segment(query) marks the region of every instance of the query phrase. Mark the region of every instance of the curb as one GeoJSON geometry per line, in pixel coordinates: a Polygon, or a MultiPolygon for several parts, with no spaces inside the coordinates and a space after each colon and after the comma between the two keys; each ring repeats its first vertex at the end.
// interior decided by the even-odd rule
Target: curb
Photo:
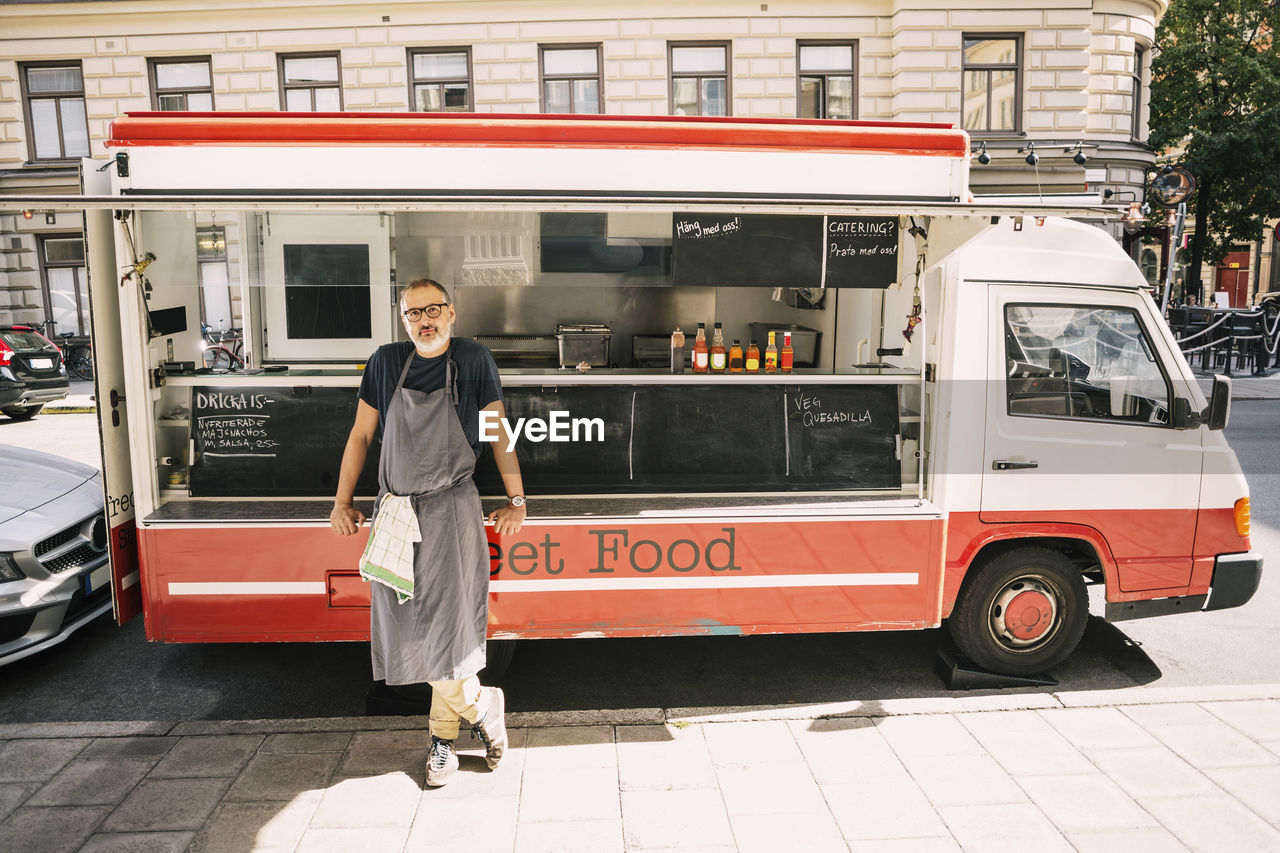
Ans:
{"type": "MultiPolygon", "coordinates": [[[[935,697],[781,706],[733,706],[690,708],[644,708],[507,713],[507,727],[524,728],[604,726],[670,725],[843,718],[873,718],[1030,710],[1062,710],[1185,703],[1250,701],[1280,699],[1280,684],[1262,684],[1128,690],[1105,690],[956,697],[935,697]]],[[[349,717],[172,722],[168,721],[44,722],[0,724],[0,739],[108,738],[115,737],[301,733],[344,731],[418,730],[427,728],[427,716],[349,717]]]]}

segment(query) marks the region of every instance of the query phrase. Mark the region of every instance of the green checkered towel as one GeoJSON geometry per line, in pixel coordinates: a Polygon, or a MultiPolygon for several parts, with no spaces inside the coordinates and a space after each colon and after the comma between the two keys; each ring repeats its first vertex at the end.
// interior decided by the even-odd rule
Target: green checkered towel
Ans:
{"type": "Polygon", "coordinates": [[[376,514],[369,540],[360,560],[360,574],[364,580],[382,583],[396,592],[397,603],[402,604],[414,596],[414,544],[422,539],[417,516],[410,497],[385,494],[376,514]]]}

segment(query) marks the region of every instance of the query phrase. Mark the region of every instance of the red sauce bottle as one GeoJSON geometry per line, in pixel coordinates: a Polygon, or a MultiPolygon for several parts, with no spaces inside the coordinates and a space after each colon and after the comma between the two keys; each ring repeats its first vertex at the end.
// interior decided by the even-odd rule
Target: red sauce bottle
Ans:
{"type": "Polygon", "coordinates": [[[693,359],[692,372],[696,374],[704,374],[708,372],[709,355],[704,323],[698,323],[693,350],[693,359]]]}

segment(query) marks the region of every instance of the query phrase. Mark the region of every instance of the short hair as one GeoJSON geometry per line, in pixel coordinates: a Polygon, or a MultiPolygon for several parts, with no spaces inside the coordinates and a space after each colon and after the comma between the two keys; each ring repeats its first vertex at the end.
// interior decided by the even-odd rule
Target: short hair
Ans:
{"type": "Polygon", "coordinates": [[[417,289],[427,287],[434,287],[441,293],[445,304],[451,304],[451,299],[449,294],[443,285],[433,279],[425,278],[417,278],[410,281],[401,288],[399,295],[400,302],[411,291],[417,289]]]}

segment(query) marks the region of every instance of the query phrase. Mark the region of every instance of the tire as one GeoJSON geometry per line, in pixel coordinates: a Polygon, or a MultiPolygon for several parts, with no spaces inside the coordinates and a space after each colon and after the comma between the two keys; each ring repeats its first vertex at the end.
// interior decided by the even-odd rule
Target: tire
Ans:
{"type": "Polygon", "coordinates": [[[1060,553],[1046,548],[1025,547],[1003,553],[978,568],[964,583],[947,624],[949,631],[958,648],[975,663],[994,673],[1017,676],[1038,675],[1061,663],[1076,648],[1084,632],[1088,616],[1088,599],[1082,572],[1060,553]],[[1017,618],[1007,622],[1011,613],[1017,618]]]}
{"type": "Polygon", "coordinates": [[[93,380],[93,363],[91,351],[83,347],[79,347],[71,351],[66,360],[66,365],[69,371],[79,378],[85,380],[93,380]]]}
{"type": "Polygon", "coordinates": [[[212,350],[207,350],[204,355],[205,364],[212,370],[230,371],[232,365],[232,361],[227,351],[221,348],[217,348],[212,350]]]}
{"type": "Polygon", "coordinates": [[[40,404],[32,406],[20,406],[4,407],[1,411],[10,418],[14,420],[28,420],[32,418],[42,410],[44,404],[40,404]]]}

